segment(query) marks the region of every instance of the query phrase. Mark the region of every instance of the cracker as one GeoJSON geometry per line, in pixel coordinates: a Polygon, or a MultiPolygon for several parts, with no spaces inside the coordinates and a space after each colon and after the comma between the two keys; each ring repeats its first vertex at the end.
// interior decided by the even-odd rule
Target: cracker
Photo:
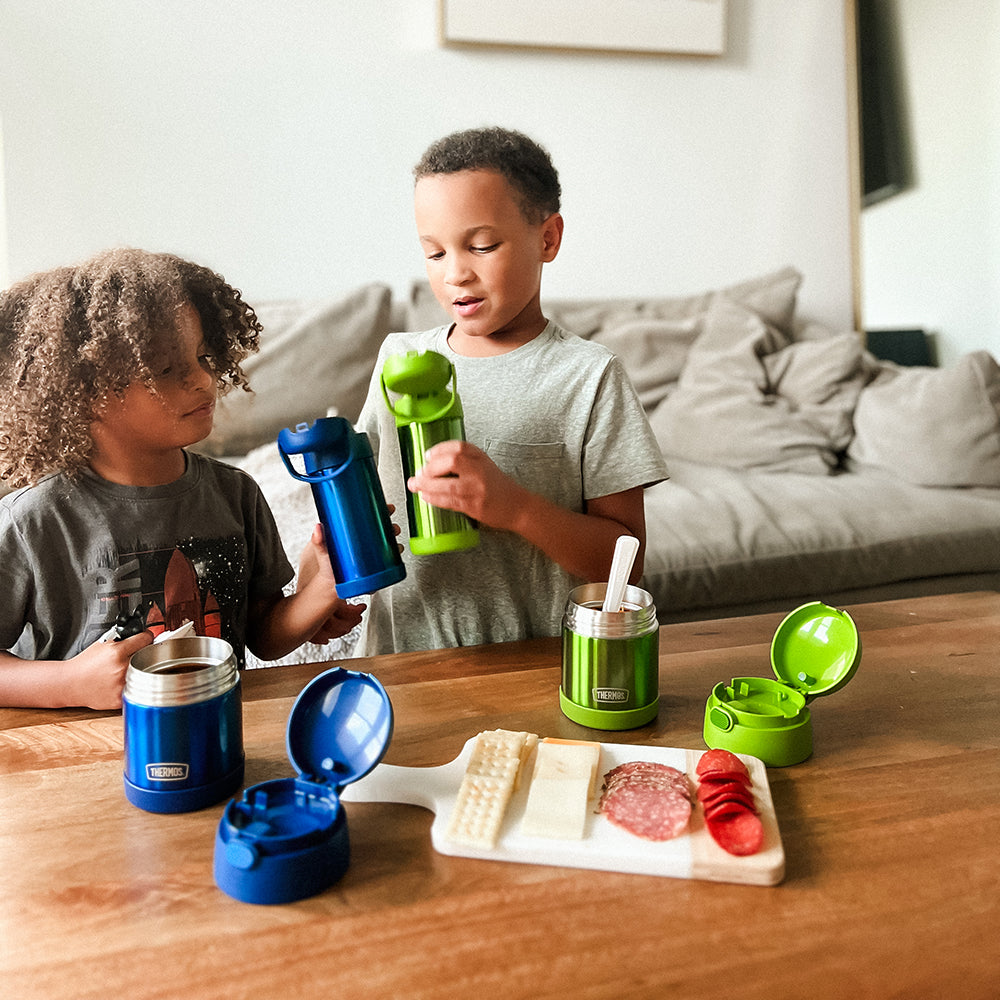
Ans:
{"type": "Polygon", "coordinates": [[[537,742],[537,736],[533,734],[503,730],[481,732],[476,738],[445,834],[446,838],[457,844],[482,849],[492,849],[496,844],[505,812],[523,766],[537,742]]]}

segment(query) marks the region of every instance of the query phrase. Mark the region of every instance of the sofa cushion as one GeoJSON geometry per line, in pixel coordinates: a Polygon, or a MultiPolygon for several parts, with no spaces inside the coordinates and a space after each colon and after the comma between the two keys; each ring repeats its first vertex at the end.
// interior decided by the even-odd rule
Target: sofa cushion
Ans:
{"type": "Polygon", "coordinates": [[[855,436],[847,452],[853,466],[874,466],[888,471],[910,483],[928,486],[1000,486],[1000,366],[989,352],[981,350],[966,355],[947,369],[887,366],[881,376],[860,395],[854,417],[855,436]]]}
{"type": "Polygon", "coordinates": [[[864,352],[859,338],[851,333],[823,336],[813,327],[808,340],[793,342],[790,331],[773,325],[764,316],[720,293],[714,297],[701,333],[690,352],[677,387],[650,417],[650,423],[665,456],[732,468],[825,475],[837,467],[850,438],[851,412],[862,386],[871,378],[874,362],[864,352]]]}
{"type": "MultiPolygon", "coordinates": [[[[715,293],[708,291],[693,295],[676,297],[593,299],[545,298],[542,304],[545,315],[568,331],[603,344],[618,356],[635,386],[646,412],[650,414],[675,387],[691,347],[700,333],[715,293]]],[[[801,274],[791,266],[731,285],[721,291],[731,300],[743,304],[778,330],[791,335],[801,274]]],[[[408,313],[408,328],[412,330],[428,329],[446,322],[447,318],[425,280],[411,286],[408,313]]]]}
{"type": "Polygon", "coordinates": [[[197,449],[216,456],[239,456],[262,444],[274,442],[280,429],[324,416],[331,410],[355,422],[364,402],[379,346],[388,334],[391,288],[381,284],[368,284],[341,298],[263,302],[255,308],[263,328],[260,351],[243,363],[253,392],[234,390],[218,401],[213,432],[197,449]]]}
{"type": "Polygon", "coordinates": [[[673,613],[694,609],[723,609],[779,599],[824,600],[833,594],[929,578],[1000,572],[1000,490],[932,490],[904,482],[889,472],[873,468],[827,476],[790,474],[771,476],[676,460],[671,463],[671,478],[645,491],[647,538],[642,586],[652,594],[661,620],[670,620],[673,613]]]}

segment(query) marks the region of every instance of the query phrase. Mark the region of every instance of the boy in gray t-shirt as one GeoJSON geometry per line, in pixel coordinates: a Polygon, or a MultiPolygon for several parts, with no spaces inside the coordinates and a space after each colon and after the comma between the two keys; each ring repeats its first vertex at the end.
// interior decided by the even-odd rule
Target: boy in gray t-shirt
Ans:
{"type": "Polygon", "coordinates": [[[415,216],[432,291],[453,322],[422,334],[392,334],[383,345],[359,424],[377,450],[379,472],[388,500],[402,510],[408,487],[430,504],[464,513],[479,523],[480,543],[476,549],[419,557],[406,552],[407,580],[373,595],[360,646],[363,654],[456,646],[558,634],[568,590],[582,581],[606,581],[617,537],[629,533],[641,541],[631,580],[641,577],[645,536],[643,489],[667,477],[665,465],[634,390],[617,359],[603,347],[567,333],[545,319],[539,302],[542,265],[556,258],[563,234],[558,176],[546,152],[525,135],[491,127],[455,133],[431,145],[415,169],[415,216]],[[404,485],[395,427],[380,390],[381,365],[390,354],[433,349],[452,361],[465,416],[466,441],[445,441],[430,450],[425,466],[404,485]]]}
{"type": "Polygon", "coordinates": [[[211,433],[216,394],[246,384],[240,363],[257,348],[260,326],[253,311],[220,275],[171,255],[123,249],[103,253],[83,264],[31,276],[0,294],[0,476],[13,486],[28,485],[0,501],[0,704],[9,706],[118,708],[130,656],[160,633],[192,620],[198,634],[228,639],[242,664],[245,646],[262,659],[277,659],[311,638],[316,643],[347,632],[361,619],[362,606],[340,601],[320,530],[304,549],[299,571],[310,580],[289,597],[281,593],[292,574],[270,512],[256,484],[243,472],[185,450],[211,433]],[[118,642],[100,640],[121,615],[131,613],[142,607],[147,630],[118,642]]]}

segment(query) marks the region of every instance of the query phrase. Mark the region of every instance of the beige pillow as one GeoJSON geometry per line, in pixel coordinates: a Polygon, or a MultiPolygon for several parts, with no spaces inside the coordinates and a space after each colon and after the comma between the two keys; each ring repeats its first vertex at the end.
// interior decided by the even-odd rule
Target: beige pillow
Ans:
{"type": "MultiPolygon", "coordinates": [[[[796,415],[824,433],[832,450],[840,454],[846,450],[853,436],[853,415],[860,392],[880,371],[880,362],[864,350],[860,336],[853,331],[830,336],[828,330],[825,339],[810,339],[794,343],[762,359],[770,391],[786,400],[796,415]]],[[[817,326],[810,331],[815,334],[817,326]]]]}
{"type": "Polygon", "coordinates": [[[243,364],[253,393],[235,389],[218,401],[213,432],[197,449],[215,456],[240,456],[263,444],[274,442],[282,428],[316,420],[332,409],[354,423],[363,404],[379,347],[389,332],[390,287],[372,283],[338,299],[267,302],[255,307],[263,327],[260,351],[243,364]]]}
{"type": "Polygon", "coordinates": [[[826,475],[837,467],[850,436],[850,412],[860,388],[870,377],[859,338],[851,333],[803,342],[790,342],[789,336],[749,309],[721,294],[715,297],[676,389],[650,417],[650,424],[665,456],[725,467],[826,475]]]}
{"type": "Polygon", "coordinates": [[[921,367],[905,368],[887,367],[885,373],[860,394],[854,417],[855,436],[848,450],[850,462],[887,469],[910,483],[927,486],[974,487],[1000,487],[1000,366],[991,354],[984,350],[965,355],[955,366],[943,369],[921,367]]]}

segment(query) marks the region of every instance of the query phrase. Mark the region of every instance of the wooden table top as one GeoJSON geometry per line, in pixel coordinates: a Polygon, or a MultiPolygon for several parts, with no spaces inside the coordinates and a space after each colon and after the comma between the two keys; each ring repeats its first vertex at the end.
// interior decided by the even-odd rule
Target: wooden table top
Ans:
{"type": "MultiPolygon", "coordinates": [[[[236,902],[216,888],[212,875],[213,842],[223,805],[188,814],[154,815],[129,805],[122,790],[122,726],[120,713],[0,709],[0,981],[4,998],[162,997],[627,998],[996,997],[1000,988],[1000,593],[989,592],[850,606],[865,648],[860,669],[846,689],[812,703],[815,754],[801,765],[767,771],[786,855],[786,877],[778,887],[760,887],[439,856],[429,844],[430,812],[411,805],[348,803],[351,861],[346,877],[323,894],[286,906],[258,906],[236,902]]],[[[704,703],[714,683],[739,675],[767,676],[769,643],[781,614],[663,626],[660,638],[661,710],[654,724],[628,733],[595,733],[569,722],[558,709],[559,642],[548,640],[354,660],[345,665],[377,674],[394,702],[395,729],[386,762],[430,766],[452,760],[468,737],[497,726],[556,736],[701,748],[704,703]]],[[[285,753],[285,724],[295,695],[324,665],[253,670],[244,676],[246,783],[292,775],[285,753]]]]}

